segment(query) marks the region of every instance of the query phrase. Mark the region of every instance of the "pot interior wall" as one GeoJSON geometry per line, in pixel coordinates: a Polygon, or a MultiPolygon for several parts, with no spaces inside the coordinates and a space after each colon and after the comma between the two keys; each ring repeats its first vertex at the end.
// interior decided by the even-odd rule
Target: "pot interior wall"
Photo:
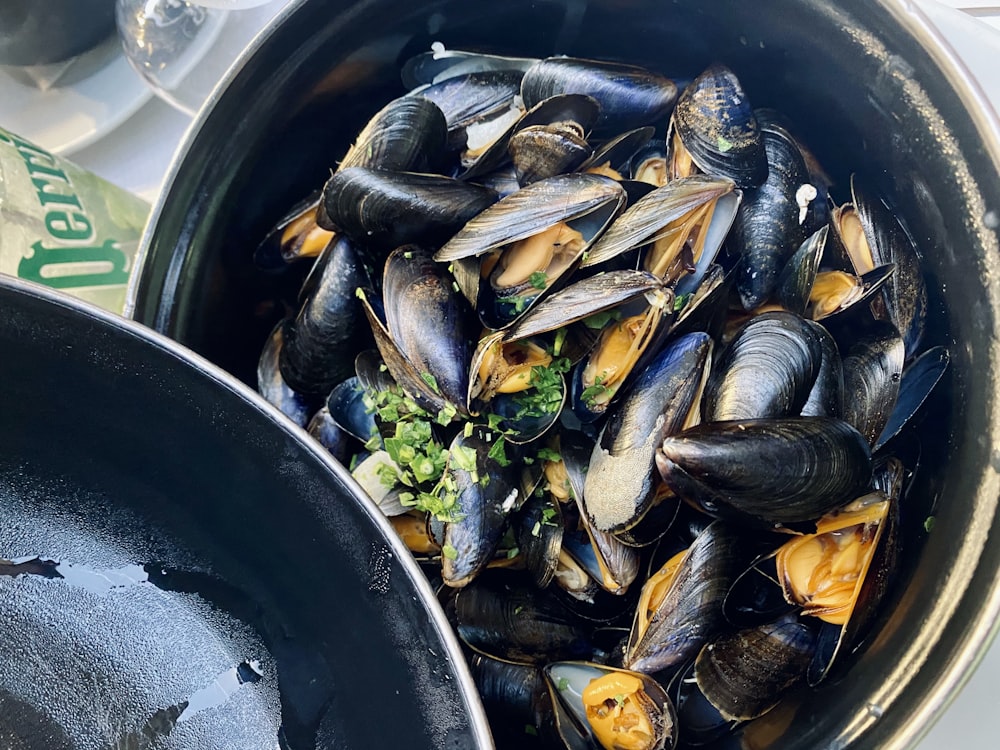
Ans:
{"type": "Polygon", "coordinates": [[[832,177],[834,199],[847,201],[852,171],[884,193],[902,218],[924,254],[931,299],[927,343],[949,345],[954,366],[924,420],[920,466],[904,512],[905,563],[880,622],[880,635],[865,646],[848,676],[802,696],[781,735],[781,748],[835,747],[861,738],[870,746],[911,739],[919,728],[910,721],[924,710],[942,673],[965,659],[963,642],[991,609],[998,550],[981,550],[996,508],[996,475],[990,464],[994,425],[996,283],[987,269],[997,262],[995,233],[984,229],[983,206],[997,206],[995,165],[958,98],[927,54],[882,5],[873,3],[741,2],[548,1],[495,3],[435,2],[420,4],[385,0],[352,4],[301,2],[248,61],[190,141],[147,240],[148,254],[137,287],[135,317],[190,346],[252,384],[261,344],[275,322],[288,312],[281,299],[300,286],[304,268],[268,275],[252,268],[252,248],[290,205],[321,185],[356,133],[379,106],[403,92],[398,76],[399,62],[439,41],[450,47],[535,56],[562,54],[620,60],[646,65],[683,81],[715,61],[723,61],[737,72],[755,106],[782,110],[832,177]],[[927,518],[936,518],[933,534],[924,530],[927,518]]]}

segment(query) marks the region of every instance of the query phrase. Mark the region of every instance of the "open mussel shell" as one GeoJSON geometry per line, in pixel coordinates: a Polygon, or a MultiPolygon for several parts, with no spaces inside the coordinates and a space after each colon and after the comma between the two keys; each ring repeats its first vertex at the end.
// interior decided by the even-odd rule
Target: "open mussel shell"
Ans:
{"type": "Polygon", "coordinates": [[[359,293],[380,353],[389,372],[399,386],[432,415],[448,410],[464,412],[468,388],[468,364],[471,346],[460,322],[467,319],[465,301],[454,289],[427,252],[415,246],[403,246],[392,252],[386,263],[383,276],[384,306],[381,298],[368,290],[359,293]]]}
{"type": "Polygon", "coordinates": [[[818,521],[816,533],[794,538],[785,543],[775,555],[776,574],[787,601],[802,607],[802,615],[814,617],[823,623],[815,654],[808,669],[808,681],[812,686],[823,680],[836,662],[852,650],[865,634],[889,585],[894,572],[898,553],[898,495],[875,491],[861,497],[837,512],[829,514],[818,521]]]}
{"type": "Polygon", "coordinates": [[[324,398],[336,384],[351,376],[354,356],[371,342],[364,334],[363,314],[354,290],[370,282],[362,259],[352,243],[345,238],[341,238],[325,252],[321,271],[295,319],[287,328],[279,357],[279,366],[285,382],[299,392],[324,398]]]}
{"type": "MultiPolygon", "coordinates": [[[[808,236],[801,219],[804,186],[809,189],[809,173],[796,143],[784,129],[773,125],[762,130],[768,166],[767,178],[757,189],[747,192],[733,225],[732,242],[734,249],[742,254],[737,286],[744,309],[753,310],[769,299],[776,289],[780,275],[788,261],[808,236]]],[[[814,189],[807,197],[816,195],[814,189]]]]}
{"type": "Polygon", "coordinates": [[[600,104],[600,116],[593,128],[596,136],[606,138],[634,128],[657,124],[668,115],[677,97],[677,86],[669,79],[640,67],[602,61],[564,57],[552,57],[539,61],[525,72],[522,82],[521,94],[527,108],[553,95],[574,93],[592,96],[600,104]]]}
{"type": "MultiPolygon", "coordinates": [[[[631,205],[619,216],[589,252],[583,266],[597,266],[633,249],[655,241],[666,235],[678,233],[675,227],[671,233],[671,225],[702,206],[708,204],[733,190],[733,181],[703,176],[693,176],[676,180],[647,194],[631,205]]],[[[719,247],[707,251],[714,257],[719,247]]]]}
{"type": "Polygon", "coordinates": [[[775,706],[784,693],[796,685],[804,683],[807,670],[815,652],[817,639],[815,626],[792,615],[783,616],[774,622],[718,636],[704,646],[695,661],[694,675],[698,689],[726,720],[747,721],[762,715],[775,706]]]}
{"type": "Polygon", "coordinates": [[[654,358],[617,405],[610,409],[608,419],[591,454],[583,492],[586,513],[597,530],[612,531],[632,526],[642,517],[652,500],[655,489],[655,454],[664,437],[682,430],[697,408],[711,360],[713,342],[707,334],[692,333],[673,341],[654,358]]]}
{"type": "Polygon", "coordinates": [[[698,168],[707,174],[732,179],[739,188],[753,188],[763,183],[768,173],[768,164],[761,132],[749,101],[736,75],[724,65],[711,65],[687,86],[678,98],[671,120],[671,132],[675,133],[698,168]]]}
{"type": "Polygon", "coordinates": [[[492,453],[500,434],[494,430],[476,428],[468,435],[459,433],[449,446],[449,457],[445,469],[446,487],[451,487],[456,495],[453,518],[445,524],[443,537],[442,578],[446,585],[457,588],[467,585],[490,561],[503,536],[509,515],[524,499],[519,490],[516,471],[512,464],[502,465],[492,453]]]}
{"type": "Polygon", "coordinates": [[[266,341],[258,361],[257,376],[257,390],[263,397],[299,426],[305,427],[313,413],[319,408],[320,402],[318,398],[303,394],[290,387],[284,379],[279,368],[279,359],[291,321],[285,320],[278,323],[266,341]]]}
{"type": "Polygon", "coordinates": [[[568,174],[559,175],[524,188],[489,207],[471,220],[435,254],[435,261],[446,262],[468,257],[478,257],[511,243],[526,239],[559,222],[570,222],[600,211],[599,215],[604,221],[593,228],[593,235],[613,218],[623,202],[622,189],[613,181],[596,175],[568,174]]]}
{"type": "Polygon", "coordinates": [[[323,197],[327,226],[351,237],[359,247],[373,250],[377,256],[403,244],[416,243],[438,244],[451,238],[464,224],[496,201],[498,196],[491,189],[438,175],[397,172],[357,167],[340,169],[325,185],[323,197]]]}
{"type": "Polygon", "coordinates": [[[666,482],[678,495],[697,504],[708,513],[722,517],[732,517],[769,526],[808,523],[862,493],[871,479],[871,458],[868,444],[855,428],[842,420],[822,417],[749,420],[701,424],[683,433],[665,438],[656,456],[657,466],[666,482]]]}
{"type": "Polygon", "coordinates": [[[586,357],[578,362],[571,375],[570,392],[574,416],[583,424],[595,422],[607,413],[608,409],[627,391],[661,349],[668,336],[674,316],[673,309],[674,298],[669,288],[646,295],[611,311],[603,325],[598,320],[593,323],[600,326],[597,338],[586,357]]]}
{"type": "Polygon", "coordinates": [[[776,283],[774,298],[784,309],[804,317],[810,304],[810,297],[823,256],[829,230],[829,226],[824,226],[808,237],[787,261],[776,283]]]}
{"type": "Polygon", "coordinates": [[[517,341],[547,333],[635,300],[646,295],[665,294],[662,281],[647,272],[635,270],[607,271],[609,272],[583,278],[549,295],[507,329],[503,337],[508,341],[517,341]]]}
{"type": "Polygon", "coordinates": [[[254,252],[254,265],[263,270],[279,269],[289,263],[299,259],[316,257],[323,251],[333,238],[332,232],[317,226],[317,212],[321,197],[321,191],[315,191],[293,206],[274,226],[254,252]]]}
{"type": "Polygon", "coordinates": [[[678,740],[678,723],[674,707],[662,686],[648,675],[588,662],[558,662],[547,665],[543,671],[551,694],[559,734],[567,748],[574,750],[600,750],[604,748],[626,748],[637,750],[671,750],[678,740]]]}
{"type": "Polygon", "coordinates": [[[547,344],[543,340],[526,339],[515,341],[505,341],[501,330],[484,336],[479,342],[471,360],[467,406],[471,415],[487,412],[499,421],[497,427],[504,431],[507,441],[516,445],[532,442],[547,432],[558,419],[567,398],[566,381],[547,344]]]}
{"type": "Polygon", "coordinates": [[[466,138],[465,129],[472,124],[488,119],[511,108],[515,97],[519,95],[522,71],[506,69],[502,70],[476,71],[455,76],[412,90],[409,95],[416,95],[431,101],[439,107],[445,118],[452,144],[460,138],[459,148],[465,147],[466,138]]]}
{"type": "Polygon", "coordinates": [[[436,253],[435,260],[446,261],[481,256],[497,249],[499,256],[491,272],[483,274],[476,304],[483,324],[496,330],[508,326],[555,288],[562,284],[590,246],[623,206],[625,195],[618,182],[599,176],[575,173],[555,176],[529,185],[495,204],[468,222],[463,229],[436,253]]]}
{"type": "Polygon", "coordinates": [[[418,96],[404,96],[391,101],[370,119],[339,164],[339,170],[355,167],[397,171],[432,172],[441,167],[446,157],[448,126],[444,115],[438,106],[429,100],[418,96]]]}
{"type": "Polygon", "coordinates": [[[635,152],[629,162],[629,175],[633,180],[649,184],[655,188],[664,186],[668,181],[669,176],[667,165],[667,147],[664,140],[658,138],[653,140],[635,152]]]}
{"type": "Polygon", "coordinates": [[[905,356],[905,344],[892,324],[884,323],[854,342],[843,359],[845,399],[844,419],[857,428],[870,445],[874,445],[886,426],[897,401],[905,356]]]}
{"type": "Polygon", "coordinates": [[[789,312],[769,312],[754,317],[744,324],[720,355],[706,388],[702,411],[705,422],[782,417],[799,414],[813,387],[822,357],[821,344],[817,333],[807,321],[789,312]]]}
{"type": "Polygon", "coordinates": [[[722,521],[715,521],[700,533],[678,561],[674,557],[649,578],[643,587],[625,652],[624,664],[627,668],[647,673],[659,672],[683,663],[694,656],[706,641],[725,626],[722,604],[737,574],[746,566],[748,554],[735,529],[722,521]]]}
{"type": "Polygon", "coordinates": [[[807,315],[816,321],[859,307],[864,303],[870,301],[895,272],[895,266],[891,264],[876,267],[860,277],[843,271],[821,271],[817,276],[810,296],[807,315]]]}
{"type": "Polygon", "coordinates": [[[629,176],[627,168],[633,156],[649,142],[655,133],[655,129],[652,125],[622,132],[596,149],[590,158],[579,167],[579,171],[598,173],[621,181],[629,176]]]}

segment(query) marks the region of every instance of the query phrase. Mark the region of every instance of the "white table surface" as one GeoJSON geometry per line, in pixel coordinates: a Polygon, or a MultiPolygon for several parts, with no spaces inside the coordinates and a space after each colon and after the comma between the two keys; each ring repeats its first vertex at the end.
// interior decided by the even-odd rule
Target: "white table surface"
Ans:
{"type": "MultiPolygon", "coordinates": [[[[72,160],[119,185],[154,201],[174,150],[191,120],[157,99],[153,99],[114,131],[95,143],[71,155],[72,160]]],[[[1000,715],[1000,640],[988,651],[978,669],[949,708],[918,746],[919,750],[995,750],[1000,747],[997,726],[994,722],[1000,715]]],[[[1000,0],[946,0],[945,5],[972,10],[970,15],[961,14],[932,0],[918,0],[918,4],[930,15],[977,78],[996,109],[1000,112],[1000,31],[991,31],[986,24],[1000,30],[1000,0]]],[[[271,9],[276,10],[283,4],[277,0],[271,9]]]]}

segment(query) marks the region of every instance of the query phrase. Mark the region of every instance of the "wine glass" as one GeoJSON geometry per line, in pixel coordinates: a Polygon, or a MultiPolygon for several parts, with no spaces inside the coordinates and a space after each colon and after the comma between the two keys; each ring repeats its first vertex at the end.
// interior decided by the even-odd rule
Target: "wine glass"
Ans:
{"type": "Polygon", "coordinates": [[[116,0],[116,23],[125,58],[159,97],[186,114],[194,115],[236,58],[253,37],[288,0],[116,0]]]}

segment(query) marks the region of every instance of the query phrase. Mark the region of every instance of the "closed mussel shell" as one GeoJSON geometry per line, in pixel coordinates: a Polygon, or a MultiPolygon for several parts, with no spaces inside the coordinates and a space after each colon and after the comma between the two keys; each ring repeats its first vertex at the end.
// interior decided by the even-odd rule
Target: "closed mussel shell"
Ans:
{"type": "Polygon", "coordinates": [[[749,101],[736,75],[724,65],[712,65],[687,86],[678,98],[671,120],[671,130],[679,139],[695,164],[705,173],[731,179],[741,188],[753,188],[763,183],[768,173],[768,162],[760,129],[749,101]]]}
{"type": "Polygon", "coordinates": [[[799,620],[795,614],[784,616],[774,622],[716,637],[702,648],[695,662],[694,675],[700,692],[716,707],[724,718],[734,721],[747,721],[762,715],[775,706],[783,694],[796,685],[803,683],[816,646],[816,632],[811,625],[799,620]]]}
{"type": "Polygon", "coordinates": [[[868,444],[856,429],[844,421],[823,416],[707,423],[664,439],[656,457],[656,463],[665,481],[678,495],[697,504],[713,515],[736,518],[769,526],[808,523],[862,493],[871,479],[871,458],[868,444]]]}
{"type": "Polygon", "coordinates": [[[844,408],[844,372],[840,351],[833,337],[822,324],[811,321],[807,322],[819,340],[821,357],[814,382],[807,399],[800,412],[800,416],[821,416],[843,418],[844,408]]]}
{"type": "Polygon", "coordinates": [[[444,115],[438,106],[429,100],[418,96],[404,96],[391,101],[370,119],[339,164],[341,170],[353,167],[364,167],[383,170],[423,172],[433,171],[441,166],[446,152],[448,126],[444,115]]]}
{"type": "Polygon", "coordinates": [[[460,639],[474,651],[516,663],[540,665],[560,659],[587,658],[591,652],[591,626],[570,612],[551,589],[537,589],[522,576],[504,575],[499,571],[492,575],[485,574],[457,593],[454,599],[454,623],[460,639]]]}
{"type": "Polygon", "coordinates": [[[270,403],[300,426],[305,427],[310,418],[320,405],[320,400],[314,396],[305,395],[290,387],[283,378],[279,366],[280,353],[283,347],[291,320],[285,320],[278,323],[267,340],[258,361],[257,374],[257,388],[259,393],[270,403]]]}
{"type": "Polygon", "coordinates": [[[706,388],[702,412],[706,422],[791,416],[798,414],[809,397],[822,359],[822,346],[816,332],[807,321],[789,312],[769,312],[751,318],[737,333],[720,355],[706,388]]]}
{"type": "Polygon", "coordinates": [[[786,263],[777,281],[774,297],[783,308],[800,316],[805,316],[810,303],[810,296],[822,259],[829,230],[829,226],[823,226],[804,241],[786,263]]]}
{"type": "Polygon", "coordinates": [[[508,147],[519,183],[523,186],[561,173],[576,171],[593,153],[582,127],[574,122],[558,122],[548,125],[537,125],[524,128],[511,136],[508,147]]]}
{"type": "Polygon", "coordinates": [[[341,237],[327,252],[320,275],[293,322],[288,326],[279,358],[279,366],[285,382],[297,391],[324,398],[335,385],[351,375],[354,356],[371,341],[363,334],[362,311],[355,294],[355,289],[368,283],[368,277],[361,258],[351,242],[341,237]]]}
{"type": "Polygon", "coordinates": [[[325,186],[323,198],[329,228],[342,232],[352,238],[359,246],[382,252],[410,243],[438,244],[449,239],[470,219],[498,200],[496,193],[487,188],[437,175],[387,171],[356,167],[343,168],[333,175],[325,186]]]}
{"type": "Polygon", "coordinates": [[[593,97],[600,104],[600,116],[594,127],[595,135],[605,138],[616,135],[626,130],[657,123],[667,116],[677,97],[677,87],[671,80],[640,67],[602,61],[563,57],[553,57],[539,61],[526,72],[522,81],[522,96],[527,107],[554,95],[572,93],[583,94],[593,97]]]}
{"type": "Polygon", "coordinates": [[[809,173],[796,143],[783,128],[772,125],[762,131],[768,166],[767,179],[755,190],[747,191],[733,226],[732,243],[735,250],[741,253],[740,269],[736,284],[745,310],[752,310],[760,306],[774,293],[781,273],[788,261],[807,237],[806,229],[800,221],[802,190],[809,187],[809,173]]]}
{"type": "Polygon", "coordinates": [[[562,548],[563,533],[562,514],[558,504],[549,493],[532,494],[519,510],[512,524],[524,566],[532,576],[536,585],[540,588],[544,588],[550,584],[557,569],[562,548]]]}
{"type": "Polygon", "coordinates": [[[491,728],[498,743],[524,741],[526,725],[545,732],[551,721],[551,699],[541,669],[533,665],[518,664],[497,659],[473,652],[468,659],[469,668],[485,709],[490,720],[491,728]]]}

